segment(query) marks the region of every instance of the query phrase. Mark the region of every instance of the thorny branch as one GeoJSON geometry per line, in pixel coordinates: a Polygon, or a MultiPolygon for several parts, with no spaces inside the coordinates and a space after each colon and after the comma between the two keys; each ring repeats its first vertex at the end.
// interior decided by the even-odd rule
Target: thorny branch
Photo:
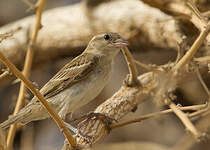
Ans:
{"type": "Polygon", "coordinates": [[[76,144],[75,140],[70,133],[68,129],[63,122],[59,117],[49,105],[47,101],[44,98],[39,91],[35,89],[33,84],[15,67],[0,51],[0,59],[10,70],[15,76],[21,79],[21,81],[25,83],[25,84],[30,90],[40,101],[46,109],[49,114],[54,120],[59,128],[63,133],[73,148],[75,148],[77,144],[76,144]]]}
{"type": "Polygon", "coordinates": [[[186,64],[191,60],[192,60],[193,57],[200,47],[201,45],[204,41],[208,35],[210,31],[210,21],[206,26],[204,30],[202,31],[201,32],[199,36],[196,40],[191,47],[183,57],[176,65],[174,68],[175,71],[176,69],[176,71],[183,67],[186,64]]]}
{"type": "MultiPolygon", "coordinates": [[[[36,13],[35,24],[33,28],[31,37],[29,43],[26,55],[23,71],[22,71],[24,76],[27,78],[29,78],[32,65],[33,58],[34,54],[34,50],[33,46],[36,42],[37,37],[39,30],[41,27],[41,18],[43,9],[46,2],[46,0],[38,0],[36,6],[37,6],[36,13]]],[[[21,109],[24,104],[24,101],[26,90],[24,82],[21,82],[20,87],[19,93],[17,101],[13,115],[17,114],[20,109],[21,109]]],[[[7,138],[7,146],[9,150],[12,148],[13,142],[17,127],[17,124],[13,124],[9,129],[8,135],[7,138]]]]}
{"type": "MultiPolygon", "coordinates": [[[[210,30],[210,23],[206,23],[204,29],[203,27],[199,36],[188,51],[187,52],[175,65],[168,73],[170,74],[171,71],[171,74],[169,78],[175,78],[179,76],[179,77],[184,73],[179,71],[182,70],[183,70],[186,64],[190,62],[200,47],[203,42],[206,38],[207,37],[210,30]]],[[[199,134],[197,130],[192,123],[185,113],[180,110],[173,102],[166,98],[166,103],[174,112],[180,119],[186,127],[196,138],[197,139],[202,134],[199,134]]],[[[198,17],[198,14],[200,14],[200,13],[192,3],[190,3],[191,8],[193,8],[192,10],[192,14],[197,14],[196,16],[200,19],[202,19],[201,17],[198,17]]],[[[163,95],[167,95],[168,92],[172,92],[170,91],[166,91],[164,92],[166,93],[162,92],[163,95]]],[[[176,81],[175,85],[180,81],[176,81]]],[[[203,20],[201,21],[205,22],[203,20]]],[[[178,80],[177,78],[176,80],[178,80]]]]}
{"type": "MultiPolygon", "coordinates": [[[[172,150],[188,150],[196,143],[197,143],[192,137],[187,134],[183,134],[185,135],[179,139],[171,149],[172,150]]],[[[205,116],[201,117],[202,118],[198,120],[195,125],[196,127],[197,128],[203,132],[203,133],[207,133],[208,134],[209,132],[209,123],[210,115],[210,111],[208,108],[208,110],[205,114],[205,116]]],[[[206,136],[208,137],[208,135],[206,136]]]]}
{"type": "MultiPolygon", "coordinates": [[[[155,117],[162,115],[169,114],[169,113],[173,113],[174,111],[171,109],[166,109],[168,110],[159,111],[161,112],[156,112],[144,115],[133,119],[118,123],[111,125],[110,128],[113,129],[125,126],[133,123],[137,123],[142,121],[145,120],[155,117]]],[[[185,111],[194,111],[198,112],[200,110],[204,110],[202,109],[206,108],[207,105],[206,104],[203,104],[199,105],[195,105],[191,106],[179,107],[180,110],[185,111]]],[[[188,116],[192,117],[193,116],[190,113],[188,116]]],[[[194,115],[193,115],[194,118],[196,116],[194,115]]]]}
{"type": "MultiPolygon", "coordinates": [[[[169,72],[172,72],[171,77],[171,78],[175,77],[176,78],[178,71],[179,73],[182,68],[191,60],[193,60],[192,59],[207,36],[210,30],[210,24],[209,22],[206,26],[206,28],[202,31],[200,35],[196,40],[188,51],[175,65],[169,72]]],[[[197,139],[202,135],[199,133],[185,113],[180,110],[172,101],[168,102],[169,100],[166,101],[169,103],[166,103],[174,112],[180,119],[186,127],[196,138],[197,139]]],[[[168,94],[166,93],[161,93],[164,94],[168,94]]],[[[181,75],[180,73],[179,75],[181,75]]]]}
{"type": "Polygon", "coordinates": [[[199,133],[193,124],[185,113],[176,105],[171,101],[170,101],[168,105],[177,116],[182,122],[186,127],[186,129],[190,131],[194,136],[195,138],[199,140],[201,136],[201,133],[199,133]]]}

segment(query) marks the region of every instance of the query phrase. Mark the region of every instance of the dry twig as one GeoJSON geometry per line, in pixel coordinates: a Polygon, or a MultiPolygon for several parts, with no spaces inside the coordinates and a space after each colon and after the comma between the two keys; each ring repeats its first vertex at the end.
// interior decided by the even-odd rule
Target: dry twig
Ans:
{"type": "MultiPolygon", "coordinates": [[[[39,30],[41,27],[41,17],[44,6],[46,2],[46,0],[38,0],[37,4],[36,17],[35,24],[33,28],[31,40],[30,40],[26,55],[24,66],[23,73],[26,78],[29,78],[30,72],[31,70],[34,53],[34,49],[33,46],[36,42],[37,37],[39,30]]],[[[19,93],[15,109],[13,115],[17,114],[18,112],[22,107],[24,105],[24,101],[25,95],[26,90],[24,82],[21,82],[20,87],[19,93]]],[[[7,146],[9,150],[12,148],[14,138],[16,131],[16,124],[12,124],[10,128],[8,133],[7,140],[7,146]]]]}
{"type": "MultiPolygon", "coordinates": [[[[133,123],[137,123],[142,121],[148,119],[162,115],[169,114],[169,113],[173,113],[174,111],[171,109],[166,109],[168,110],[159,111],[161,112],[156,112],[144,115],[133,119],[122,122],[115,124],[111,125],[110,128],[113,129],[125,126],[133,123]]],[[[180,110],[185,111],[196,111],[196,112],[202,109],[202,111],[205,107],[206,109],[206,104],[202,104],[200,105],[195,105],[191,106],[179,107],[180,110]]],[[[193,115],[189,114],[190,117],[195,117],[195,115],[193,115]]]]}
{"type": "Polygon", "coordinates": [[[68,129],[63,122],[59,117],[49,105],[47,101],[44,98],[39,91],[35,89],[33,84],[15,67],[0,51],[0,59],[10,70],[16,77],[21,79],[21,81],[25,83],[25,84],[29,89],[40,101],[46,109],[50,116],[53,118],[57,125],[63,133],[72,147],[76,147],[76,143],[74,139],[70,133],[68,129]]]}
{"type": "Polygon", "coordinates": [[[201,45],[203,43],[210,31],[210,21],[206,26],[203,31],[202,30],[199,36],[188,51],[187,52],[182,58],[176,65],[173,69],[177,71],[178,70],[182,68],[185,64],[189,63],[190,59],[191,61],[194,56],[196,52],[197,52],[201,45]]]}
{"type": "Polygon", "coordinates": [[[171,101],[170,101],[168,105],[173,111],[182,122],[185,126],[187,130],[188,130],[193,134],[196,139],[199,139],[201,135],[197,130],[193,124],[187,116],[182,110],[181,112],[181,109],[171,101]]]}
{"type": "MultiPolygon", "coordinates": [[[[185,135],[179,139],[177,143],[175,143],[175,144],[172,148],[171,146],[171,150],[188,150],[196,143],[197,143],[192,137],[187,134],[183,134],[185,135]]],[[[198,122],[196,122],[196,128],[199,128],[204,134],[205,135],[207,133],[209,133],[209,126],[210,112],[208,109],[207,115],[198,120],[198,122]]],[[[208,135],[207,136],[208,138],[208,135]]]]}
{"type": "MultiPolygon", "coordinates": [[[[210,22],[206,23],[206,21],[205,28],[202,28],[201,32],[199,36],[188,51],[187,52],[173,68],[172,71],[174,71],[174,76],[176,76],[179,71],[193,58],[196,52],[197,52],[201,45],[204,41],[208,35],[210,31],[210,22]]],[[[169,106],[180,119],[189,131],[195,135],[195,137],[199,137],[200,135],[197,130],[192,123],[185,113],[182,112],[173,102],[169,102],[169,106]]],[[[192,13],[200,19],[202,19],[200,13],[196,8],[194,5],[191,5],[193,9],[192,13]]],[[[203,20],[199,20],[201,21],[205,22],[203,20]]]]}

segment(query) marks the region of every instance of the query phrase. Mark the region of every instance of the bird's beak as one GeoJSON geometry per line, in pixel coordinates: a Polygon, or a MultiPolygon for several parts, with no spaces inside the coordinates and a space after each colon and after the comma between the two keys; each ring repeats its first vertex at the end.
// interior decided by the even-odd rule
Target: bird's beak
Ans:
{"type": "Polygon", "coordinates": [[[121,37],[122,38],[120,38],[115,41],[114,40],[114,45],[119,48],[122,48],[128,46],[128,41],[125,39],[121,37]]]}

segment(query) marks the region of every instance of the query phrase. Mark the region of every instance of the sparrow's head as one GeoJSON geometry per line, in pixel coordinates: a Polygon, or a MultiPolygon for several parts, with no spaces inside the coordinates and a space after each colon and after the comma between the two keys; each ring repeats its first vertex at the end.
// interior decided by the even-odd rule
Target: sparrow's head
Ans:
{"type": "Polygon", "coordinates": [[[113,33],[109,32],[109,33],[100,34],[93,37],[89,43],[87,48],[86,51],[94,53],[103,55],[107,55],[108,57],[112,58],[118,53],[120,49],[128,45],[128,41],[126,40],[118,34],[117,33],[113,33]]]}

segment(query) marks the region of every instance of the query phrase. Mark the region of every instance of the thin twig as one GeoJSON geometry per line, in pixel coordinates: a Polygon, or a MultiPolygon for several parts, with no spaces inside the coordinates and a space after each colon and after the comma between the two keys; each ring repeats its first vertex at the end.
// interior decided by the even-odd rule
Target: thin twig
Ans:
{"type": "Polygon", "coordinates": [[[36,90],[31,82],[15,67],[0,51],[0,59],[10,70],[15,76],[21,79],[21,81],[25,83],[25,84],[28,88],[40,101],[43,105],[46,110],[52,118],[53,118],[57,125],[63,133],[72,147],[76,147],[76,143],[75,140],[70,133],[68,129],[63,122],[59,117],[49,105],[48,103],[38,90],[36,90]]]}
{"type": "Polygon", "coordinates": [[[209,114],[206,112],[210,112],[208,111],[209,109],[209,104],[207,104],[207,107],[199,110],[195,112],[189,114],[188,117],[191,118],[195,118],[193,117],[204,115],[202,116],[209,114]]]}
{"type": "Polygon", "coordinates": [[[139,61],[135,60],[134,59],[135,64],[147,70],[148,71],[153,71],[156,70],[152,67],[139,61]]]}
{"type": "MultiPolygon", "coordinates": [[[[168,114],[173,112],[173,110],[171,109],[166,109],[168,110],[159,111],[161,112],[156,112],[144,115],[137,118],[136,118],[123,122],[111,125],[110,128],[113,129],[128,125],[132,123],[135,123],[140,122],[144,120],[159,116],[160,115],[168,114]]],[[[189,110],[193,111],[197,111],[205,108],[206,106],[206,104],[202,104],[200,105],[196,105],[183,107],[179,107],[180,110],[185,111],[189,110]]]]}
{"type": "Polygon", "coordinates": [[[206,38],[207,36],[210,31],[210,22],[209,22],[206,27],[200,34],[199,36],[188,51],[187,52],[182,58],[175,66],[173,69],[176,71],[180,69],[191,60],[200,47],[203,42],[206,38]]]}
{"type": "MultiPolygon", "coordinates": [[[[32,35],[27,51],[27,52],[24,65],[23,73],[26,78],[27,78],[30,76],[30,72],[31,70],[34,53],[33,45],[37,42],[36,41],[39,30],[41,26],[41,18],[42,12],[46,2],[46,0],[38,0],[37,5],[36,16],[35,20],[35,24],[33,28],[32,35]]],[[[13,115],[17,114],[20,109],[21,109],[24,104],[24,99],[26,90],[24,82],[21,82],[19,93],[15,109],[13,115]]],[[[10,150],[13,144],[14,138],[16,131],[16,124],[12,124],[10,128],[8,133],[7,140],[7,146],[9,150],[10,150]]]]}
{"type": "Polygon", "coordinates": [[[200,18],[198,19],[204,23],[202,24],[206,24],[207,23],[202,15],[198,9],[192,1],[193,0],[188,0],[187,3],[187,4],[198,18],[200,18]]]}
{"type": "Polygon", "coordinates": [[[192,13],[199,18],[199,21],[203,23],[201,24],[205,24],[205,25],[202,29],[201,27],[201,32],[200,34],[189,50],[187,52],[182,58],[175,66],[173,69],[176,71],[180,69],[191,60],[200,47],[201,45],[208,35],[210,31],[210,22],[206,22],[203,18],[201,14],[194,4],[190,1],[189,0],[188,4],[192,10],[192,13]]]}
{"type": "Polygon", "coordinates": [[[140,83],[138,79],[137,80],[138,75],[136,67],[136,63],[135,65],[133,57],[132,55],[127,47],[124,47],[123,49],[122,47],[122,51],[127,63],[129,70],[130,76],[131,74],[131,79],[128,80],[130,80],[129,82],[131,83],[128,83],[132,86],[140,85],[140,83]]]}
{"type": "Polygon", "coordinates": [[[202,56],[204,57],[194,58],[195,61],[202,63],[210,63],[210,56],[202,56]]]}
{"type": "Polygon", "coordinates": [[[185,113],[181,110],[180,110],[178,106],[176,105],[171,101],[170,100],[168,105],[173,111],[182,122],[185,126],[187,130],[188,130],[194,135],[196,139],[199,139],[200,135],[201,135],[197,130],[190,120],[185,113]]]}

